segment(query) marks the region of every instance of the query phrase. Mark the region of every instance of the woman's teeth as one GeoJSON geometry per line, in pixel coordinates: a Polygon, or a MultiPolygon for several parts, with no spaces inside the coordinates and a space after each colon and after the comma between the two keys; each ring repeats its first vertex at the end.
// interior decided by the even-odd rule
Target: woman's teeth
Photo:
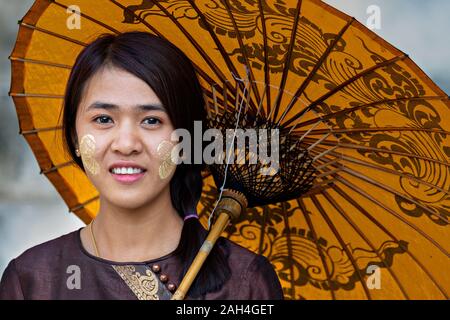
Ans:
{"type": "Polygon", "coordinates": [[[129,168],[123,167],[121,168],[114,168],[110,171],[115,174],[138,174],[144,172],[144,170],[139,168],[129,168]]]}

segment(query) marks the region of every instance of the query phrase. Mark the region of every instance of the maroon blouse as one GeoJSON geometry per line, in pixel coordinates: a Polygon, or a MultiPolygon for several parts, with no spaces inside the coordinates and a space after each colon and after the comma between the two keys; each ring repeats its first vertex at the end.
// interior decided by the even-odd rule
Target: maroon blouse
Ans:
{"type": "MultiPolygon", "coordinates": [[[[95,257],[85,250],[81,242],[80,229],[34,247],[26,251],[9,263],[2,277],[0,284],[0,299],[138,299],[139,288],[135,288],[134,283],[136,276],[126,283],[126,274],[132,275],[137,271],[144,270],[141,283],[146,287],[145,276],[145,268],[153,268],[161,286],[160,276],[168,278],[163,281],[166,287],[179,285],[178,280],[182,267],[176,256],[180,253],[178,249],[163,257],[145,262],[118,263],[95,257]]],[[[256,254],[226,239],[223,239],[215,245],[226,246],[229,253],[228,262],[232,272],[231,276],[219,290],[215,292],[208,293],[201,299],[283,299],[283,292],[277,276],[271,264],[264,256],[256,254]]],[[[193,299],[188,295],[185,299],[193,299]]]]}

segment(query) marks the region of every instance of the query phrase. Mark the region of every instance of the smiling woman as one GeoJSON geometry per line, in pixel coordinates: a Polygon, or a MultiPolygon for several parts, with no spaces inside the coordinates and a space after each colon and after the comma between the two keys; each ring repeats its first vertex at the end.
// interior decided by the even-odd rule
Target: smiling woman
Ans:
{"type": "MultiPolygon", "coordinates": [[[[206,231],[198,220],[196,209],[202,190],[202,164],[175,164],[166,156],[172,145],[169,138],[175,129],[185,129],[193,134],[195,121],[206,120],[202,91],[192,63],[181,51],[169,42],[147,33],[130,32],[117,35],[103,35],[86,47],[77,58],[68,82],[64,102],[63,128],[66,150],[99,191],[100,209],[95,219],[86,227],[32,248],[10,262],[0,284],[0,299],[170,299],[183,278],[206,237],[206,231]]],[[[282,299],[283,295],[277,275],[266,258],[221,238],[213,249],[187,295],[186,299],[282,299]]]]}

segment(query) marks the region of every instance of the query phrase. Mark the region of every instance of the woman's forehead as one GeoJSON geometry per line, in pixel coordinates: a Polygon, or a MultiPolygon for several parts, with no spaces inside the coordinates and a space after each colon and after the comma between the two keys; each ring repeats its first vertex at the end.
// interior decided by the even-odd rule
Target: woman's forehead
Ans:
{"type": "Polygon", "coordinates": [[[83,94],[82,104],[87,111],[100,108],[107,109],[111,111],[135,111],[139,112],[146,111],[165,111],[160,100],[153,90],[145,81],[126,71],[113,67],[105,67],[100,70],[88,81],[83,94]]]}
{"type": "Polygon", "coordinates": [[[99,110],[106,110],[112,112],[124,112],[145,113],[150,111],[154,111],[167,112],[161,103],[148,103],[133,105],[119,105],[114,102],[96,101],[89,105],[86,110],[87,112],[99,110]]]}

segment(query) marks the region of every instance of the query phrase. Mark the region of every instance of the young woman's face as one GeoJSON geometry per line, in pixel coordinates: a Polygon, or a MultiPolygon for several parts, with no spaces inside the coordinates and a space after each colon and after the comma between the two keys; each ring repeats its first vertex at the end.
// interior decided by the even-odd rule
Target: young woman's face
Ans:
{"type": "Polygon", "coordinates": [[[170,136],[174,129],[169,117],[157,96],[147,84],[136,76],[115,67],[107,66],[96,73],[86,85],[76,116],[77,146],[80,151],[86,173],[99,192],[100,197],[117,206],[130,209],[142,207],[153,200],[167,188],[175,170],[175,165],[167,159],[167,151],[170,146],[170,136]]]}

